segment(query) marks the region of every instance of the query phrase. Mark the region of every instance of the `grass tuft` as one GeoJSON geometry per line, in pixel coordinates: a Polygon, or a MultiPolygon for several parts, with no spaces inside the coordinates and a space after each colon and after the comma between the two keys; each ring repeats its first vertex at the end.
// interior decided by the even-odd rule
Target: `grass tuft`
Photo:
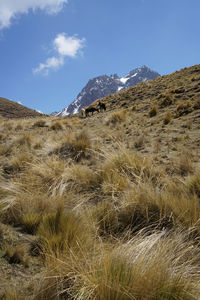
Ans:
{"type": "Polygon", "coordinates": [[[63,143],[60,148],[58,148],[52,152],[51,153],[59,155],[62,158],[66,158],[64,159],[70,158],[77,162],[81,161],[83,159],[88,159],[90,156],[89,150],[91,147],[91,140],[87,132],[83,131],[81,131],[81,132],[77,134],[70,140],[63,143]]]}
{"type": "Polygon", "coordinates": [[[149,116],[152,117],[156,116],[158,113],[158,108],[156,104],[155,104],[152,106],[151,107],[149,111],[149,116]]]}
{"type": "Polygon", "coordinates": [[[107,122],[107,125],[111,124],[115,124],[118,123],[123,122],[125,121],[127,116],[126,111],[127,110],[123,109],[122,110],[112,113],[109,118],[107,122]]]}

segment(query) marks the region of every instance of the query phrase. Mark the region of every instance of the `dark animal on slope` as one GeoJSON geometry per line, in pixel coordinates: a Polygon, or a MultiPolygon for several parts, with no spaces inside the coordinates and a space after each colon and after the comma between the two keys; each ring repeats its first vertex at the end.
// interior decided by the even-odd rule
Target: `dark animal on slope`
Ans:
{"type": "Polygon", "coordinates": [[[98,104],[98,105],[100,109],[101,112],[103,110],[106,111],[106,106],[104,102],[103,104],[100,100],[98,104]]]}
{"type": "Polygon", "coordinates": [[[89,108],[85,109],[85,115],[86,117],[89,116],[90,111],[92,114],[92,116],[95,111],[99,112],[99,109],[94,107],[87,107],[89,108]]]}

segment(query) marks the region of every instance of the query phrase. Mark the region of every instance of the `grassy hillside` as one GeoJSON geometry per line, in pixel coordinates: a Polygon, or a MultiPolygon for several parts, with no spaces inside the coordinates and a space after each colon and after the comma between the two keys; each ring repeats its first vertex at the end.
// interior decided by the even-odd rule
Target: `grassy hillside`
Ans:
{"type": "Polygon", "coordinates": [[[25,118],[41,116],[42,115],[38,112],[34,110],[28,108],[16,102],[0,97],[0,116],[2,116],[6,118],[25,118]]]}
{"type": "Polygon", "coordinates": [[[200,183],[200,66],[194,66],[137,86],[102,99],[106,104],[108,110],[85,118],[80,114],[63,118],[45,118],[9,120],[0,118],[0,160],[1,164],[0,177],[0,299],[26,299],[45,300],[49,299],[106,300],[192,300],[200,298],[200,183]]]}
{"type": "Polygon", "coordinates": [[[128,107],[131,105],[140,103],[145,110],[144,104],[152,104],[153,102],[160,105],[161,107],[165,107],[176,102],[176,105],[180,101],[190,100],[194,102],[198,101],[200,93],[200,89],[199,85],[200,81],[200,64],[192,67],[183,69],[169,75],[163,76],[151,81],[145,82],[140,83],[135,86],[121,92],[105,97],[104,100],[107,104],[110,109],[117,107],[128,107]]]}

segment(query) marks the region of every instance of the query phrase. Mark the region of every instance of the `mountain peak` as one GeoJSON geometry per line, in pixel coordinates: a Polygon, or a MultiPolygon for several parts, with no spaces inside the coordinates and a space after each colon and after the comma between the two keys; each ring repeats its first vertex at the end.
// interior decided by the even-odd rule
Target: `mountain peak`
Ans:
{"type": "Polygon", "coordinates": [[[148,68],[147,66],[143,65],[142,67],[134,69],[125,76],[120,78],[116,73],[109,76],[105,74],[94,78],[90,79],[86,85],[78,95],[76,99],[72,103],[56,115],[59,116],[64,116],[72,113],[72,114],[76,113],[80,111],[82,107],[89,105],[96,100],[102,98],[106,96],[120,91],[135,85],[140,82],[149,80],[157,78],[160,74],[148,68]]]}

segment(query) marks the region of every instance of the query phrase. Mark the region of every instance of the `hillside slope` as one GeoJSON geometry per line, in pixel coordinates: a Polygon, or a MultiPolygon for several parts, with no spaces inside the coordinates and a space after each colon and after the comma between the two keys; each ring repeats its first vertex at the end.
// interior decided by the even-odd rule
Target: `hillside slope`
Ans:
{"type": "Polygon", "coordinates": [[[38,112],[34,110],[28,108],[16,102],[0,97],[0,115],[7,118],[18,118],[35,117],[40,116],[42,115],[38,112]]]}
{"type": "Polygon", "coordinates": [[[105,101],[110,109],[113,109],[117,107],[127,107],[133,104],[138,103],[143,103],[146,101],[150,104],[156,102],[161,103],[167,96],[172,97],[174,102],[176,102],[179,100],[185,101],[189,100],[194,101],[200,96],[200,65],[196,65],[189,68],[185,68],[179,71],[177,71],[169,75],[162,76],[150,81],[140,83],[133,87],[127,89],[118,93],[107,96],[101,100],[105,101]]]}
{"type": "Polygon", "coordinates": [[[0,118],[0,270],[0,299],[59,300],[69,299],[90,300],[110,299],[137,300],[145,299],[167,300],[176,299],[199,300],[200,293],[200,118],[200,64],[151,81],[141,84],[102,99],[108,110],[84,117],[79,114],[62,117],[44,117],[7,120],[0,118]]]}
{"type": "Polygon", "coordinates": [[[133,86],[140,82],[144,82],[158,77],[161,75],[145,66],[131,70],[128,74],[121,78],[116,74],[109,76],[105,75],[99,76],[95,78],[90,79],[87,84],[78,95],[76,99],[68,106],[58,113],[55,114],[58,116],[64,116],[70,114],[74,114],[80,111],[82,107],[90,105],[94,101],[100,98],[107,96],[107,95],[116,93],[118,91],[126,89],[131,86],[133,86]]]}

